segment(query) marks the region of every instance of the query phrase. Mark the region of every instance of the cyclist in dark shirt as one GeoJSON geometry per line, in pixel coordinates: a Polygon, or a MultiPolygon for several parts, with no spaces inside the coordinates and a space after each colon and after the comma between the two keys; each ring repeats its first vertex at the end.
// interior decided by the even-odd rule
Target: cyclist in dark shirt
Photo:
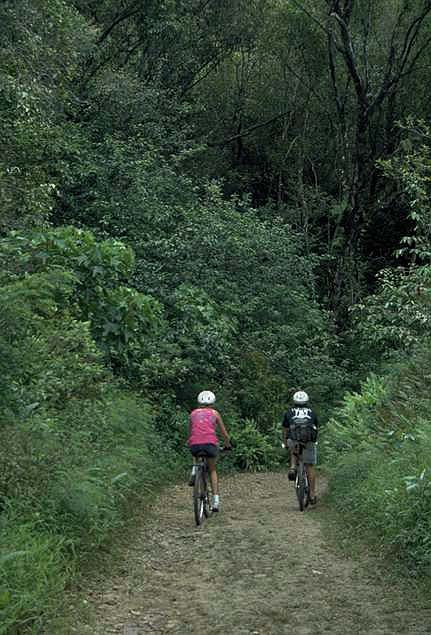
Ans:
{"type": "Polygon", "coordinates": [[[293,396],[294,406],[288,409],[283,418],[283,446],[290,450],[290,466],[288,474],[289,480],[295,480],[296,476],[296,455],[293,450],[296,446],[296,442],[291,437],[291,431],[295,423],[299,420],[305,423],[310,430],[310,435],[312,439],[306,442],[303,452],[303,459],[307,471],[310,487],[310,504],[316,504],[316,474],[315,467],[317,460],[317,445],[316,441],[317,437],[318,423],[317,417],[315,413],[309,406],[309,398],[306,392],[302,391],[297,391],[293,396]]]}

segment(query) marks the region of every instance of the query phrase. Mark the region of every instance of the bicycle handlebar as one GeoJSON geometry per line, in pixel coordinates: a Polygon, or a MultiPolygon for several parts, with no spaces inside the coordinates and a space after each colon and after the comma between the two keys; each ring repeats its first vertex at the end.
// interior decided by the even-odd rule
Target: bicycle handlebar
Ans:
{"type": "Polygon", "coordinates": [[[232,450],[232,446],[228,447],[224,446],[219,446],[219,454],[226,453],[232,450]]]}

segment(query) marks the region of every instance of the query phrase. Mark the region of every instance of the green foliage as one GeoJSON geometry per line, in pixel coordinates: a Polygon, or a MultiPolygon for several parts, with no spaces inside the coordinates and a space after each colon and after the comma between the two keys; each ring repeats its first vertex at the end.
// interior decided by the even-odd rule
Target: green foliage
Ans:
{"type": "Polygon", "coordinates": [[[280,421],[282,412],[286,409],[286,404],[290,402],[291,390],[285,377],[274,372],[268,359],[265,355],[259,352],[245,353],[240,357],[235,384],[235,396],[238,407],[243,416],[256,422],[260,431],[264,433],[271,433],[275,421],[280,421]]]}
{"type": "Polygon", "coordinates": [[[233,339],[236,333],[236,322],[232,316],[223,312],[223,306],[215,301],[202,289],[197,288],[190,284],[182,284],[174,291],[171,309],[172,320],[171,325],[176,335],[176,342],[184,352],[184,362],[187,366],[189,373],[194,377],[203,372],[202,381],[207,377],[213,377],[219,368],[225,368],[229,365],[233,352],[233,339]]]}
{"type": "MultiPolygon", "coordinates": [[[[65,306],[73,291],[73,283],[70,274],[57,270],[29,276],[1,288],[2,331],[0,335],[0,346],[7,356],[2,359],[3,369],[3,404],[7,404],[24,417],[38,407],[57,405],[61,407],[65,400],[76,396],[97,397],[106,372],[101,365],[101,357],[91,339],[87,325],[78,322],[70,316],[65,306]],[[79,354],[82,358],[85,363],[80,363],[79,354]]],[[[7,419],[9,415],[6,408],[3,415],[7,419]]]]}
{"type": "MultiPolygon", "coordinates": [[[[113,530],[122,524],[128,499],[138,495],[150,496],[173,472],[181,458],[172,454],[163,462],[158,458],[164,453],[164,439],[155,429],[153,412],[146,402],[132,394],[120,391],[104,362],[104,357],[94,341],[89,321],[80,321],[76,316],[81,315],[76,290],[87,279],[78,265],[73,272],[63,270],[74,260],[64,255],[62,243],[48,266],[49,257],[41,258],[41,241],[32,254],[25,239],[16,237],[19,246],[13,250],[10,241],[1,254],[9,270],[9,277],[4,276],[0,297],[0,352],[0,498],[2,513],[0,519],[0,541],[4,555],[0,575],[0,601],[2,605],[2,625],[9,630],[24,623],[35,628],[41,623],[41,616],[57,611],[62,591],[79,559],[104,541],[113,530]]],[[[130,304],[136,300],[137,293],[125,299],[130,304]]],[[[147,307],[138,303],[137,310],[146,313],[147,307]]],[[[74,256],[79,260],[79,249],[74,256]]]]}
{"type": "Polygon", "coordinates": [[[415,121],[410,117],[402,128],[404,135],[398,149],[390,159],[379,161],[386,177],[397,182],[402,192],[408,206],[408,214],[412,224],[412,235],[403,237],[401,242],[406,246],[399,250],[399,255],[408,254],[413,260],[428,263],[431,255],[430,238],[431,209],[429,202],[431,191],[431,130],[423,120],[415,121]]]}
{"type": "Polygon", "coordinates": [[[154,431],[151,411],[148,405],[111,387],[105,390],[105,397],[97,401],[83,398],[66,401],[61,411],[53,408],[31,415],[30,419],[4,427],[1,433],[2,447],[0,454],[2,499],[4,507],[0,529],[0,540],[3,554],[25,551],[18,563],[10,561],[0,575],[7,611],[8,624],[18,625],[22,621],[36,624],[42,615],[47,616],[57,611],[63,588],[75,566],[125,522],[128,501],[133,497],[149,498],[156,493],[160,484],[173,476],[178,457],[173,454],[160,461],[165,449],[163,437],[154,431]],[[13,576],[8,570],[13,566],[13,576]]]}
{"type": "Polygon", "coordinates": [[[397,252],[398,256],[411,261],[409,266],[382,269],[377,278],[378,286],[377,291],[351,308],[354,334],[360,337],[362,346],[375,357],[386,356],[396,350],[407,350],[429,332],[431,313],[431,269],[429,264],[430,254],[430,205],[431,185],[430,130],[422,121],[416,122],[410,119],[403,128],[404,139],[392,157],[380,163],[386,177],[397,183],[406,206],[410,224],[411,235],[400,237],[401,247],[397,252]]]}
{"type": "MultiPolygon", "coordinates": [[[[343,374],[332,361],[336,336],[332,334],[328,337],[329,315],[322,311],[316,297],[313,269],[317,262],[305,250],[302,238],[280,220],[263,220],[247,200],[225,199],[218,183],[205,183],[197,189],[189,178],[179,175],[160,154],[147,148],[127,169],[132,169],[131,177],[121,182],[121,189],[111,178],[109,194],[121,200],[120,206],[106,204],[96,196],[104,194],[97,185],[91,213],[73,210],[75,221],[91,223],[98,235],[121,235],[124,243],[132,246],[135,253],[135,271],[129,284],[145,295],[151,295],[163,304],[165,321],[158,320],[155,332],[142,343],[147,353],[139,359],[139,371],[134,364],[133,375],[153,391],[165,390],[174,391],[181,398],[194,392],[196,384],[217,381],[223,376],[225,384],[236,377],[241,357],[245,354],[263,354],[269,362],[268,373],[289,378],[290,387],[306,383],[320,402],[345,380],[343,374]],[[311,363],[302,364],[303,357],[311,358],[311,363]]],[[[123,147],[117,160],[127,161],[123,147]]]]}
{"type": "MultiPolygon", "coordinates": [[[[208,184],[200,194],[192,191],[188,182],[183,180],[183,199],[188,196],[189,206],[178,205],[170,210],[156,202],[141,200],[139,213],[135,210],[127,239],[134,247],[137,263],[135,281],[137,288],[155,294],[163,302],[176,345],[181,343],[184,367],[189,368],[177,389],[189,393],[193,370],[199,365],[202,382],[237,377],[237,369],[244,355],[264,355],[269,365],[269,371],[275,375],[288,377],[290,386],[307,384],[316,393],[318,402],[345,379],[332,360],[336,338],[333,333],[328,337],[329,316],[321,308],[315,296],[313,268],[316,262],[304,253],[301,238],[281,221],[263,221],[247,201],[225,200],[218,185],[214,183],[208,184]]],[[[178,185],[178,179],[172,180],[172,175],[164,174],[165,188],[168,192],[178,185]]]]}
{"type": "Polygon", "coordinates": [[[426,339],[395,365],[386,369],[385,378],[370,377],[363,385],[361,393],[348,395],[325,428],[323,436],[325,453],[332,475],[330,488],[332,500],[351,522],[357,532],[367,530],[379,540],[384,548],[409,565],[410,572],[428,574],[431,561],[431,544],[429,540],[431,525],[430,466],[431,436],[429,429],[430,395],[430,379],[429,369],[431,350],[430,340],[426,339]]]}
{"type": "Polygon", "coordinates": [[[259,429],[255,421],[251,419],[246,419],[230,423],[229,430],[234,448],[232,458],[234,466],[242,470],[253,471],[257,471],[270,469],[277,465],[279,458],[279,454],[276,449],[274,444],[274,440],[271,436],[263,434],[259,429]]]}
{"type": "Polygon", "coordinates": [[[379,286],[376,293],[367,297],[361,302],[352,307],[353,328],[355,335],[360,337],[361,345],[370,352],[373,357],[387,356],[397,350],[407,350],[413,345],[418,343],[429,331],[431,320],[431,268],[427,265],[408,268],[400,268],[383,270],[378,276],[379,286]]]}
{"type": "Polygon", "coordinates": [[[55,204],[59,183],[54,173],[54,166],[59,157],[56,141],[60,133],[71,98],[70,85],[75,80],[92,35],[91,28],[71,4],[62,0],[32,1],[19,0],[15,1],[5,0],[0,6],[0,34],[2,45],[0,60],[0,101],[2,149],[0,160],[0,203],[2,211],[0,226],[1,232],[14,228],[37,226],[46,221],[55,204]]]}
{"type": "Polygon", "coordinates": [[[361,384],[361,392],[353,393],[348,393],[344,396],[342,404],[336,411],[326,426],[323,441],[325,457],[330,462],[337,460],[343,455],[361,449],[367,450],[379,443],[380,435],[386,435],[387,431],[384,426],[386,414],[385,408],[386,404],[387,387],[385,379],[372,375],[361,384]]]}
{"type": "Polygon", "coordinates": [[[114,368],[122,369],[124,374],[130,378],[140,375],[140,368],[146,353],[146,341],[162,327],[162,307],[155,299],[123,285],[132,274],[134,263],[134,254],[130,248],[116,240],[97,241],[91,232],[69,227],[26,235],[15,233],[2,241],[0,256],[13,276],[25,276],[27,272],[52,272],[60,268],[70,271],[75,283],[75,291],[71,301],[71,309],[78,319],[89,322],[92,334],[114,368]]]}
{"type": "Polygon", "coordinates": [[[0,614],[1,618],[0,633],[5,634],[21,632],[32,627],[36,629],[42,627],[41,611],[42,607],[46,612],[55,611],[58,606],[70,572],[66,569],[62,552],[65,543],[61,538],[45,533],[41,533],[37,525],[37,521],[24,523],[20,520],[2,516],[0,527],[0,614]]]}
{"type": "MultiPolygon", "coordinates": [[[[408,106],[428,117],[425,41],[420,20],[408,47],[401,39],[419,10],[414,2],[398,15],[387,0],[378,10],[357,5],[347,28],[358,51],[367,55],[368,100],[378,93],[383,69],[402,58],[385,59],[385,47],[406,52],[406,70],[370,112],[364,149],[356,146],[358,102],[338,47],[329,61],[327,39],[317,24],[328,17],[323,3],[309,8],[315,20],[291,3],[187,0],[124,4],[122,11],[114,0],[6,0],[0,7],[0,101],[2,152],[0,159],[0,289],[0,495],[4,505],[0,537],[6,557],[0,599],[9,625],[38,624],[40,612],[52,610],[73,565],[121,524],[128,499],[153,493],[185,456],[187,411],[203,386],[214,389],[236,448],[229,460],[238,469],[262,470],[279,464],[279,420],[294,389],[308,390],[318,411],[326,413],[345,385],[356,383],[346,372],[362,356],[365,368],[388,351],[419,344],[429,328],[429,142],[399,149],[392,160],[381,163],[388,178],[384,184],[372,162],[395,147],[392,122],[408,106]],[[340,295],[343,263],[351,289],[362,289],[362,274],[386,263],[403,234],[412,268],[383,270],[378,291],[355,306],[352,352],[342,349],[329,313],[320,304],[340,295]],[[336,258],[350,238],[345,218],[358,173],[355,158],[363,149],[375,199],[354,209],[364,262],[336,258]],[[408,55],[424,54],[424,63],[408,66],[408,55]],[[401,187],[404,193],[394,205],[386,201],[401,187]],[[388,230],[381,239],[379,219],[388,230]]],[[[387,378],[369,377],[359,393],[349,394],[327,429],[325,452],[335,467],[334,492],[343,505],[356,487],[355,512],[358,518],[373,510],[374,527],[420,563],[427,563],[427,546],[420,536],[427,528],[428,468],[414,453],[411,434],[429,448],[422,413],[430,410],[423,392],[411,420],[404,396],[428,386],[426,359],[416,352],[411,369],[406,361],[387,378]],[[383,491],[385,468],[392,479],[383,491]]],[[[430,134],[423,124],[410,126],[409,136],[425,138],[430,134]]]]}
{"type": "Polygon", "coordinates": [[[431,509],[429,467],[429,461],[425,453],[430,451],[430,441],[428,430],[415,428],[414,440],[409,439],[399,447],[398,452],[389,457],[382,454],[381,448],[370,449],[363,455],[356,453],[346,457],[338,464],[331,490],[331,496],[338,509],[347,515],[355,524],[355,531],[360,532],[366,530],[377,537],[382,546],[399,560],[408,565],[411,574],[428,574],[431,563],[431,548],[429,538],[431,526],[431,509]],[[418,452],[418,442],[421,446],[418,452]]]}
{"type": "Polygon", "coordinates": [[[157,459],[164,447],[164,438],[154,432],[149,405],[132,397],[111,390],[107,399],[97,406],[86,404],[85,417],[76,425],[77,408],[70,407],[59,422],[62,440],[67,442],[72,451],[67,460],[63,460],[47,487],[45,505],[39,516],[50,526],[54,524],[63,535],[69,537],[75,548],[79,547],[81,554],[103,542],[111,531],[122,523],[123,506],[131,495],[143,491],[148,495],[157,489],[158,483],[169,475],[177,458],[167,459],[164,464],[157,459]]]}

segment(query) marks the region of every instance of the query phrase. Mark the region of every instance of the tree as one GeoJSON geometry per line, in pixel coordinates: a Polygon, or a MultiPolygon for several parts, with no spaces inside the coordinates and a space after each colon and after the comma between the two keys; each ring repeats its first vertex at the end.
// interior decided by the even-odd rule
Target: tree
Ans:
{"type": "Polygon", "coordinates": [[[369,1],[364,8],[353,0],[327,0],[329,16],[333,23],[328,29],[328,46],[331,76],[342,138],[345,139],[345,121],[343,105],[345,101],[337,72],[335,56],[340,56],[355,94],[354,131],[353,148],[350,154],[350,165],[345,167],[348,174],[346,181],[346,208],[341,221],[349,251],[355,258],[360,252],[360,236],[373,192],[375,164],[377,158],[393,144],[394,128],[395,104],[403,79],[412,73],[418,60],[431,44],[431,36],[422,34],[425,24],[431,13],[431,4],[427,1],[413,3],[405,0],[396,3],[396,12],[392,3],[377,7],[369,1]],[[376,144],[374,139],[370,139],[370,131],[374,115],[378,117],[384,105],[386,105],[386,129],[381,142],[376,144]],[[370,49],[376,46],[376,26],[383,43],[379,67],[374,68],[370,49]],[[386,22],[382,29],[381,15],[386,22]],[[355,20],[359,28],[352,26],[355,20]]]}
{"type": "Polygon", "coordinates": [[[71,84],[76,76],[83,56],[91,39],[91,30],[81,15],[68,4],[60,0],[36,1],[32,2],[4,0],[0,7],[0,34],[2,45],[0,56],[0,101],[2,152],[0,159],[0,203],[2,211],[0,222],[0,232],[23,226],[37,226],[47,221],[54,206],[58,182],[52,175],[52,168],[58,159],[56,141],[61,127],[66,123],[68,107],[72,98],[71,84]]]}

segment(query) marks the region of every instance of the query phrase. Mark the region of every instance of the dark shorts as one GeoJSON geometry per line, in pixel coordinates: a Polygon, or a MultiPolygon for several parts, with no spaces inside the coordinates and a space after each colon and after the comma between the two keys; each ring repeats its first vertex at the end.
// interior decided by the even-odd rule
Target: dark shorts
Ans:
{"type": "MultiPolygon", "coordinates": [[[[314,465],[317,463],[317,443],[311,441],[306,443],[305,447],[303,450],[303,460],[305,464],[309,464],[314,465]]],[[[294,440],[288,439],[288,446],[290,449],[294,448],[296,444],[294,440]]]]}
{"type": "Polygon", "coordinates": [[[193,456],[197,456],[199,454],[203,452],[207,457],[212,458],[216,458],[218,454],[218,447],[213,444],[199,444],[190,446],[190,450],[193,456]]]}

